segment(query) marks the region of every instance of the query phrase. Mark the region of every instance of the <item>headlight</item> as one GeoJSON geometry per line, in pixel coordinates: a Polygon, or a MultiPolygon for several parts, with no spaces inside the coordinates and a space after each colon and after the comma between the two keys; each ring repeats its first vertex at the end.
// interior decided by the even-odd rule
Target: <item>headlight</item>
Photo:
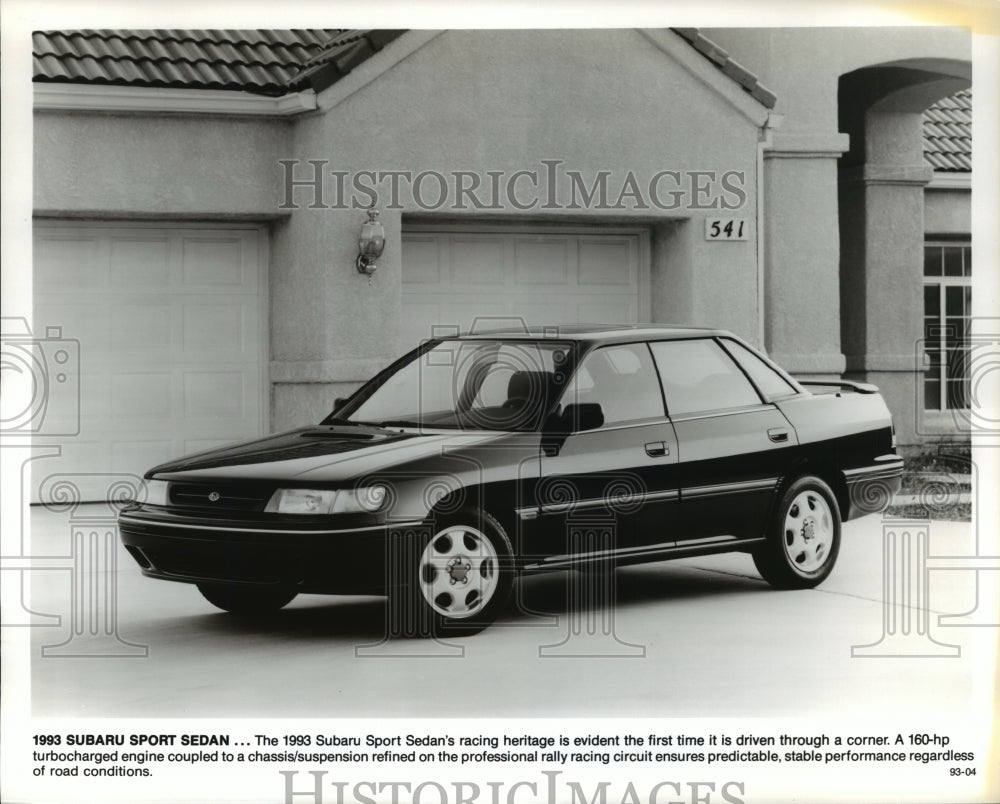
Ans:
{"type": "Polygon", "coordinates": [[[298,489],[278,489],[272,496],[264,511],[291,514],[329,514],[337,494],[335,491],[298,489]]]}
{"type": "Polygon", "coordinates": [[[163,506],[168,505],[168,499],[167,495],[168,481],[151,479],[147,479],[142,481],[137,494],[136,503],[163,506]]]}
{"type": "Polygon", "coordinates": [[[329,514],[374,512],[382,508],[388,498],[387,487],[379,485],[354,489],[335,490],[281,489],[275,491],[265,509],[268,512],[288,514],[329,514]]]}
{"type": "Polygon", "coordinates": [[[355,489],[338,491],[332,513],[375,512],[382,508],[386,502],[388,495],[387,487],[380,485],[375,485],[355,489]]]}

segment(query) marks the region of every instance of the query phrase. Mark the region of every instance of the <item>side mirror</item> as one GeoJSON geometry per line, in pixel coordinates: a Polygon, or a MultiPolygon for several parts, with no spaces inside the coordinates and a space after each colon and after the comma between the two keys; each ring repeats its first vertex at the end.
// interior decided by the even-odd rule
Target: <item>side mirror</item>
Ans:
{"type": "Polygon", "coordinates": [[[554,435],[567,435],[571,433],[595,429],[601,427],[605,421],[601,405],[597,403],[568,404],[561,414],[551,416],[546,423],[544,430],[554,435]]]}
{"type": "Polygon", "coordinates": [[[601,427],[604,422],[604,415],[601,405],[596,403],[568,404],[561,414],[550,416],[545,423],[543,431],[542,447],[544,454],[551,457],[558,455],[568,435],[572,433],[595,429],[601,427]]]}
{"type": "Polygon", "coordinates": [[[338,397],[334,399],[333,408],[334,412],[338,410],[348,399],[344,397],[338,397]]]}
{"type": "Polygon", "coordinates": [[[583,403],[579,404],[571,404],[566,407],[561,417],[566,423],[566,432],[580,432],[600,428],[604,423],[604,416],[602,406],[598,403],[583,403]]]}

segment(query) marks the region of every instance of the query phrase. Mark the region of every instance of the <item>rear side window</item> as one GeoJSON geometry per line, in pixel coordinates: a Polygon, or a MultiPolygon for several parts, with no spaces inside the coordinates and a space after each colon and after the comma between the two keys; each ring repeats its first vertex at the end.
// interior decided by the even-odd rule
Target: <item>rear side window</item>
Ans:
{"type": "Polygon", "coordinates": [[[669,416],[711,412],[731,408],[758,405],[761,401],[755,389],[729,356],[713,339],[656,342],[650,344],[663,386],[669,416]]]}
{"type": "Polygon", "coordinates": [[[797,393],[796,389],[789,383],[772,367],[751,351],[741,344],[730,339],[725,339],[724,344],[727,349],[750,376],[767,398],[777,398],[797,393]]]}

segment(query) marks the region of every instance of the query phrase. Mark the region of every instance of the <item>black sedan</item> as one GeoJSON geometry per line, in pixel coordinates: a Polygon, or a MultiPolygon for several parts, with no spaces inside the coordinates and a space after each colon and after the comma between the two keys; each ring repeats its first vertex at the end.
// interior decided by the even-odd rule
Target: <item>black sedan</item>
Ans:
{"type": "Polygon", "coordinates": [[[137,501],[119,515],[121,539],[146,576],[195,584],[208,601],[233,613],[250,614],[279,609],[299,593],[387,593],[410,632],[468,634],[487,626],[504,604],[517,574],[559,569],[607,572],[616,566],[730,551],[749,552],[763,578],[779,588],[809,588],[822,582],[834,567],[840,545],[840,521],[881,510],[899,488],[902,469],[889,412],[874,386],[846,382],[800,383],[742,341],[726,331],[650,326],[578,326],[468,335],[424,342],[345,399],[320,424],[186,457],[149,470],[137,501]]]}

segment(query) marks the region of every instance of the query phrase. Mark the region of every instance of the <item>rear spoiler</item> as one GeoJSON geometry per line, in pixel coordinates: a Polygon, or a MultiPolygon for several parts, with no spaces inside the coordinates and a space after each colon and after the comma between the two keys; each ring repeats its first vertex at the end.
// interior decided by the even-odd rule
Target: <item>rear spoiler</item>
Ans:
{"type": "Polygon", "coordinates": [[[800,385],[806,387],[812,386],[838,388],[849,390],[857,393],[868,394],[878,393],[878,387],[872,384],[845,380],[823,381],[808,381],[798,380],[800,385]]]}

